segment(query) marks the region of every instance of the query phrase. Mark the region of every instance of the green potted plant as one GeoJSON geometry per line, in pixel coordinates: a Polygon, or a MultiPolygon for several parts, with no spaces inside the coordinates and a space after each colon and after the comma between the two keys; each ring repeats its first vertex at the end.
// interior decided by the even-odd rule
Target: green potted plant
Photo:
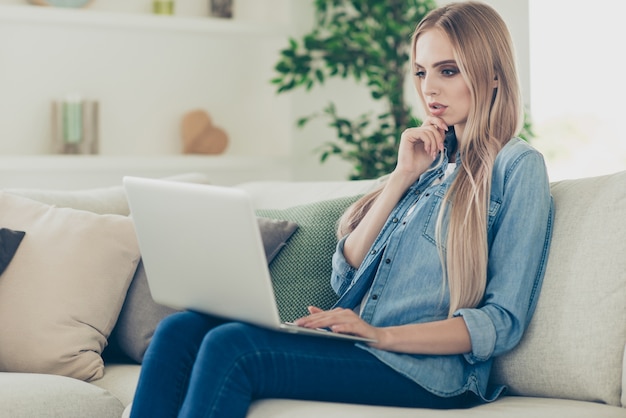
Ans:
{"type": "MultiPolygon", "coordinates": [[[[332,77],[351,78],[368,88],[371,96],[374,100],[383,102],[383,111],[377,114],[370,112],[361,115],[352,120],[341,116],[334,103],[330,103],[320,112],[299,118],[297,125],[302,127],[313,118],[326,116],[338,139],[324,143],[320,149],[320,160],[324,163],[332,155],[352,163],[351,179],[370,179],[389,173],[395,167],[398,143],[403,130],[410,126],[419,126],[422,121],[413,115],[411,107],[405,102],[404,89],[406,77],[410,75],[409,63],[411,36],[417,23],[431,10],[437,7],[435,0],[314,0],[315,14],[315,27],[300,40],[290,38],[288,47],[282,50],[275,68],[278,74],[271,82],[277,86],[277,93],[284,93],[301,87],[309,90],[332,77]]],[[[521,137],[527,141],[534,136],[530,119],[526,113],[521,137]]]]}
{"type": "Polygon", "coordinates": [[[326,117],[337,135],[337,140],[326,142],[320,149],[320,159],[323,163],[329,156],[336,156],[351,163],[353,167],[350,179],[362,179],[375,178],[389,172],[395,167],[398,142],[402,131],[408,127],[418,125],[421,121],[413,116],[411,107],[407,104],[404,95],[405,80],[409,73],[409,63],[411,35],[416,25],[436,4],[434,0],[314,0],[316,16],[314,28],[300,40],[290,38],[288,47],[282,50],[275,69],[279,75],[272,80],[280,94],[298,88],[309,90],[331,77],[351,78],[367,87],[374,101],[382,101],[384,110],[378,114],[371,112],[363,114],[352,120],[342,117],[332,101],[319,113],[302,117],[296,122],[300,128],[313,118],[326,117]]]}

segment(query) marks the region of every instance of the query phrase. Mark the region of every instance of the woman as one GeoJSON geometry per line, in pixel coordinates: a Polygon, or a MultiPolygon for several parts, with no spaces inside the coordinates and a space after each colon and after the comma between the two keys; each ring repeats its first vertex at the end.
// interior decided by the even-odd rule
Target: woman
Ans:
{"type": "Polygon", "coordinates": [[[310,306],[310,315],[296,321],[299,326],[328,328],[335,332],[354,334],[376,340],[368,344],[278,333],[239,323],[224,323],[218,319],[190,312],[173,315],[161,323],[146,354],[132,412],[132,417],[244,417],[252,400],[263,398],[284,398],[428,408],[456,408],[495,400],[504,388],[487,386],[493,357],[512,349],[519,341],[532,316],[540,290],[551,235],[552,203],[543,157],[529,145],[514,136],[521,128],[522,110],[512,44],[505,23],[491,7],[480,3],[466,2],[444,6],[429,13],[415,30],[411,58],[416,89],[427,113],[422,126],[405,130],[401,137],[396,167],[379,189],[357,202],[341,219],[339,242],[333,260],[332,286],[340,297],[335,307],[327,312],[310,306]]]}

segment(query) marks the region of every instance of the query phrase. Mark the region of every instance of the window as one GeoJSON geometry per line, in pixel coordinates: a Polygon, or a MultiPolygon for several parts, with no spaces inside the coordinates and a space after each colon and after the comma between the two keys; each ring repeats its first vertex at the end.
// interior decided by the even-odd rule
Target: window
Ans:
{"type": "Polygon", "coordinates": [[[620,72],[625,53],[621,44],[626,37],[626,26],[621,15],[615,8],[615,0],[597,0],[592,3],[571,2],[571,0],[529,0],[530,28],[530,58],[531,114],[536,137],[532,142],[546,157],[551,180],[599,175],[626,169],[626,137],[623,126],[626,119],[626,73],[620,72]]]}

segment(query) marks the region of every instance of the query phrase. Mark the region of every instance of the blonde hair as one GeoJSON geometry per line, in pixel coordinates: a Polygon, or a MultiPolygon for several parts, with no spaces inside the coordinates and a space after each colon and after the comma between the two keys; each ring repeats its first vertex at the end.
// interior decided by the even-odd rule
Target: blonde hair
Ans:
{"type": "MultiPolygon", "coordinates": [[[[485,3],[471,2],[451,3],[431,11],[418,25],[413,35],[412,44],[411,68],[415,60],[415,46],[420,35],[429,30],[441,30],[451,42],[457,64],[470,90],[472,102],[459,149],[462,166],[443,200],[437,221],[437,242],[443,269],[443,283],[448,285],[450,297],[449,317],[458,309],[476,307],[483,298],[486,285],[488,256],[487,223],[492,171],[495,159],[501,148],[521,130],[523,119],[523,110],[512,41],[505,23],[496,11],[485,3]],[[449,222],[445,232],[442,224],[446,208],[449,208],[449,222]],[[443,243],[443,232],[447,233],[445,250],[443,243]]],[[[382,185],[352,206],[340,220],[338,234],[344,235],[354,229],[382,190],[382,185]]],[[[425,98],[417,88],[421,101],[425,106],[425,98]]]]}

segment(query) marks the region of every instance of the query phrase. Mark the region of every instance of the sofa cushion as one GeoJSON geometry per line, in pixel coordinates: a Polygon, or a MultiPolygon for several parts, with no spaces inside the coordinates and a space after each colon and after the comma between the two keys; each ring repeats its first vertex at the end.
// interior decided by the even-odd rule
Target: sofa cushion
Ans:
{"type": "Polygon", "coordinates": [[[555,203],[555,217],[552,243],[542,290],[534,317],[525,336],[516,349],[496,360],[494,366],[493,381],[508,385],[512,394],[527,396],[541,396],[603,402],[613,405],[620,405],[622,382],[622,363],[626,338],[626,172],[575,180],[565,180],[551,184],[555,203]]]}
{"type": "Polygon", "coordinates": [[[253,402],[246,418],[283,418],[287,417],[308,418],[410,418],[624,418],[624,409],[596,403],[571,400],[505,396],[495,402],[483,404],[467,409],[423,409],[365,405],[284,399],[264,399],[253,402]]]}
{"type": "Polygon", "coordinates": [[[116,359],[120,354],[137,363],[141,363],[145,352],[151,340],[157,325],[164,318],[178,310],[157,303],[152,299],[143,262],[140,261],[129,288],[117,322],[109,338],[109,344],[104,353],[105,360],[116,359]]]}
{"type": "MultiPolygon", "coordinates": [[[[120,352],[134,361],[141,364],[145,352],[151,340],[156,327],[161,320],[177,310],[157,303],[152,299],[143,263],[140,262],[127,294],[121,313],[110,339],[111,346],[109,351],[120,352]]],[[[283,248],[299,226],[295,223],[287,220],[256,217],[259,227],[268,263],[270,263],[283,248]]]]}
{"type": "MultiPolygon", "coordinates": [[[[44,203],[60,207],[65,207],[93,212],[99,214],[112,214],[129,215],[129,209],[123,186],[120,185],[116,186],[78,190],[58,190],[27,188],[8,188],[3,191],[29,198],[44,203]]],[[[199,173],[185,173],[168,177],[169,180],[204,184],[210,183],[208,178],[205,174],[199,173]]]]}
{"type": "Polygon", "coordinates": [[[257,217],[257,221],[260,231],[266,257],[268,264],[271,264],[274,259],[284,247],[288,241],[298,228],[298,224],[289,220],[277,219],[273,219],[262,217],[257,217]]]}
{"type": "Polygon", "coordinates": [[[307,314],[307,306],[314,305],[326,310],[338,299],[330,285],[330,277],[332,269],[332,257],[337,243],[336,232],[337,221],[350,204],[356,201],[360,195],[358,195],[304,204],[284,209],[257,209],[257,215],[272,218],[290,220],[300,225],[288,244],[269,266],[280,316],[283,321],[291,321],[307,314]]]}
{"type": "Polygon", "coordinates": [[[110,391],[92,384],[63,376],[29,373],[0,373],[0,416],[4,418],[96,418],[118,418],[122,415],[125,404],[110,391]]]}
{"type": "Polygon", "coordinates": [[[116,397],[122,405],[127,406],[132,402],[135,392],[141,370],[141,365],[135,364],[125,364],[120,363],[116,364],[107,364],[105,374],[103,378],[92,382],[94,385],[106,390],[116,397]]]}
{"type": "Polygon", "coordinates": [[[0,371],[59,374],[83,380],[102,378],[104,366],[100,355],[119,314],[127,290],[139,260],[139,251],[132,221],[127,216],[113,215],[102,215],[66,208],[58,208],[8,193],[0,193],[0,226],[27,232],[12,261],[0,278],[0,371]]]}
{"type": "Polygon", "coordinates": [[[129,210],[124,191],[122,186],[107,187],[79,190],[53,190],[29,188],[18,189],[12,188],[3,190],[6,192],[17,195],[51,205],[70,208],[87,211],[99,214],[113,214],[128,215],[129,210]]]}
{"type": "Polygon", "coordinates": [[[349,196],[361,195],[366,193],[379,185],[383,178],[372,180],[331,181],[256,181],[241,183],[235,186],[245,191],[251,196],[256,209],[285,209],[297,206],[349,196]]]}

